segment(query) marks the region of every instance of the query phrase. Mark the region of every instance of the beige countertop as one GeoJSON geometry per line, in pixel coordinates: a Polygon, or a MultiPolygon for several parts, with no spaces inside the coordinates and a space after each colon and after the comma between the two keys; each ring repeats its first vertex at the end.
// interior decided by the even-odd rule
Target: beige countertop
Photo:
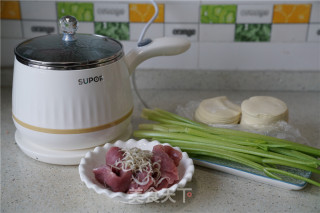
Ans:
{"type": "MultiPolygon", "coordinates": [[[[162,203],[152,203],[144,205],[129,205],[116,202],[87,188],[80,180],[77,166],[63,166],[51,165],[36,161],[26,156],[19,148],[15,142],[14,137],[15,128],[11,118],[11,88],[2,88],[1,107],[1,212],[114,212],[300,212],[320,212],[320,188],[310,185],[299,191],[290,191],[221,172],[197,166],[192,181],[185,186],[192,189],[192,197],[187,197],[183,203],[183,192],[178,192],[172,197],[176,202],[167,201],[162,203]]],[[[141,94],[151,107],[159,107],[174,112],[177,106],[186,104],[189,100],[197,100],[217,96],[226,95],[232,100],[240,101],[255,95],[268,95],[277,97],[286,102],[289,108],[289,123],[297,127],[313,146],[320,147],[320,138],[319,134],[320,124],[320,92],[284,92],[270,91],[266,92],[242,91],[192,90],[142,90],[141,94]]],[[[132,122],[134,130],[138,124],[143,122],[139,116],[143,107],[134,95],[135,107],[132,122]]],[[[312,175],[313,179],[320,181],[320,175],[312,175]]]]}

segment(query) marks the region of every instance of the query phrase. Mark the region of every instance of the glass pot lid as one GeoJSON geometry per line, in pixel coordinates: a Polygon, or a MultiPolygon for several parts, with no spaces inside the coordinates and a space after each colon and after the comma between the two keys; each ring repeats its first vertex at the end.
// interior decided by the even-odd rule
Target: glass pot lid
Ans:
{"type": "Polygon", "coordinates": [[[26,65],[43,69],[63,70],[78,69],[86,69],[105,65],[119,60],[123,55],[123,49],[121,43],[113,39],[104,36],[84,34],[75,34],[78,27],[78,23],[75,17],[71,16],[65,16],[60,19],[60,26],[63,33],[62,35],[49,35],[33,38],[20,43],[15,49],[15,56],[18,61],[26,65]]]}

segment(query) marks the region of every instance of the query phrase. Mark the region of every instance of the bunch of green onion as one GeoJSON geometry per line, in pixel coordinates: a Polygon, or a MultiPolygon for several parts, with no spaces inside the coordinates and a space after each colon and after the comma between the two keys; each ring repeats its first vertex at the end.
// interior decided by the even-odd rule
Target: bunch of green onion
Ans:
{"type": "Polygon", "coordinates": [[[168,143],[174,146],[180,147],[181,150],[186,152],[191,156],[200,156],[220,158],[236,162],[247,166],[262,172],[269,177],[280,180],[283,180],[278,174],[301,180],[320,187],[320,183],[311,179],[283,170],[277,165],[296,168],[320,174],[319,165],[320,167],[320,149],[278,138],[247,132],[230,129],[212,127],[205,124],[199,123],[169,112],[159,109],[144,109],[142,112],[142,117],[149,120],[158,122],[156,123],[139,124],[139,130],[134,132],[134,137],[139,138],[143,138],[157,140],[163,143],[168,143]]]}

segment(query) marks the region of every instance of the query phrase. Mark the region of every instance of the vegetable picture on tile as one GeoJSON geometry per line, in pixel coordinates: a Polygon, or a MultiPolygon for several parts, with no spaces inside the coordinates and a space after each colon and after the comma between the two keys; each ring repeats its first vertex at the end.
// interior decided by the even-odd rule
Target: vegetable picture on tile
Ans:
{"type": "Polygon", "coordinates": [[[58,2],[57,4],[57,8],[58,18],[60,18],[64,16],[69,15],[76,17],[78,21],[94,21],[93,8],[93,3],[84,3],[64,2],[58,2]]]}
{"type": "Polygon", "coordinates": [[[236,19],[237,7],[236,5],[202,5],[201,8],[201,23],[235,23],[236,19]]]}
{"type": "Polygon", "coordinates": [[[271,28],[271,24],[236,24],[235,29],[235,41],[246,42],[261,42],[270,41],[271,28]]]}
{"type": "Polygon", "coordinates": [[[130,39],[129,30],[129,23],[113,22],[105,23],[107,22],[96,22],[94,27],[95,29],[95,34],[103,35],[106,36],[119,40],[128,40],[130,39]]]}

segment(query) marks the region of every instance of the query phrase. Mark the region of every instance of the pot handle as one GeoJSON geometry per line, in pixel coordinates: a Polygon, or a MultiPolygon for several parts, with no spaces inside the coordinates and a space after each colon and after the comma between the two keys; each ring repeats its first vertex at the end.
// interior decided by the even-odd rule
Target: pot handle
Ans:
{"type": "Polygon", "coordinates": [[[161,38],[153,39],[150,43],[145,45],[141,47],[137,47],[131,50],[125,57],[125,61],[127,65],[130,74],[134,71],[137,66],[144,61],[150,58],[158,56],[166,56],[177,55],[184,52],[189,49],[190,45],[190,43],[187,39],[174,37],[165,37],[161,38]]]}

